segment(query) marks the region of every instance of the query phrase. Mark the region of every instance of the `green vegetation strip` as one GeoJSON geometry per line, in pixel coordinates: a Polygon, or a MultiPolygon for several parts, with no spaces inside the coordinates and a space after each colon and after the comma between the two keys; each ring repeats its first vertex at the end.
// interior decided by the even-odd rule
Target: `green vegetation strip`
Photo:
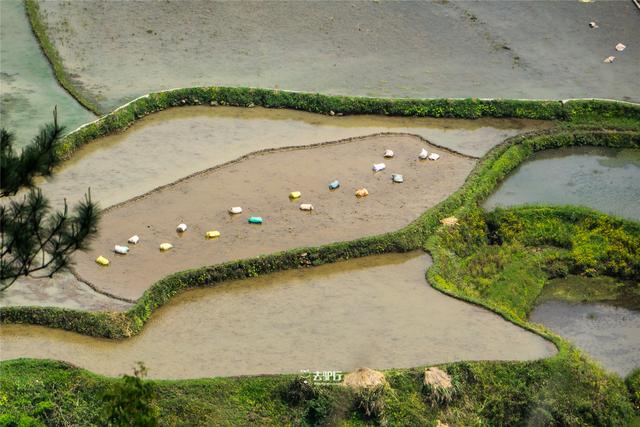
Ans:
{"type": "MultiPolygon", "coordinates": [[[[440,365],[451,377],[454,387],[444,400],[436,397],[433,390],[422,386],[423,367],[385,371],[389,386],[376,395],[352,391],[344,387],[308,383],[302,390],[299,376],[287,375],[151,382],[155,391],[154,407],[163,425],[429,425],[435,425],[437,420],[453,425],[599,425],[626,426],[639,411],[640,371],[633,372],[626,381],[605,371],[578,350],[540,325],[527,323],[526,316],[547,278],[569,273],[587,273],[593,264],[581,254],[595,241],[607,241],[605,245],[592,248],[596,259],[635,257],[640,253],[639,224],[578,208],[525,207],[485,213],[477,206],[460,212],[458,226],[438,228],[425,244],[436,260],[428,273],[435,286],[452,295],[491,308],[509,320],[552,341],[560,349],[556,356],[547,359],[523,362],[459,362],[440,365]],[[553,240],[558,227],[565,228],[567,240],[553,240]],[[543,224],[538,230],[530,231],[531,222],[543,224]]],[[[53,425],[102,424],[106,414],[101,396],[122,384],[123,380],[103,377],[59,362],[26,360],[2,361],[0,383],[0,425],[53,425]]],[[[640,266],[633,263],[624,276],[640,278],[640,266]]],[[[596,274],[608,272],[611,266],[604,265],[596,274]]]]}
{"type": "Polygon", "coordinates": [[[484,117],[541,119],[546,120],[561,120],[569,123],[590,125],[595,121],[613,126],[637,129],[640,122],[640,105],[597,100],[573,101],[564,102],[556,101],[492,100],[466,99],[395,99],[337,96],[265,89],[222,87],[195,87],[152,93],[139,98],[92,122],[67,135],[61,145],[61,156],[68,157],[79,147],[97,138],[124,130],[142,117],[168,108],[191,105],[224,105],[244,107],[261,106],[267,108],[285,108],[323,114],[341,114],[345,115],[368,114],[395,116],[460,118],[473,119],[484,117]]]}
{"type": "MultiPolygon", "coordinates": [[[[589,145],[634,148],[640,147],[640,132],[572,132],[567,131],[514,137],[506,144],[495,148],[476,166],[463,186],[454,194],[422,215],[408,226],[396,232],[318,247],[302,248],[264,256],[179,272],[157,281],[127,312],[95,312],[49,307],[0,307],[0,320],[4,323],[26,323],[60,328],[88,335],[111,338],[124,338],[138,334],[153,312],[166,303],[175,295],[189,288],[208,286],[228,280],[241,279],[293,268],[304,268],[307,264],[318,265],[374,254],[409,251],[422,247],[439,226],[441,218],[451,215],[462,216],[471,209],[477,209],[477,203],[487,197],[499,183],[516,167],[536,151],[551,148],[570,146],[589,145]]],[[[617,270],[613,268],[605,272],[616,274],[617,270]]],[[[533,222],[527,225],[534,228],[533,222]]],[[[435,286],[439,281],[433,280],[435,286]]]]}
{"type": "MultiPolygon", "coordinates": [[[[423,248],[431,252],[435,262],[427,273],[431,285],[453,296],[487,307],[514,323],[549,339],[560,349],[555,357],[527,362],[462,362],[440,365],[452,378],[456,390],[444,401],[436,400],[422,385],[422,368],[386,371],[389,387],[373,403],[369,397],[342,387],[312,385],[312,392],[292,400],[301,381],[290,375],[153,382],[157,394],[154,403],[163,425],[249,425],[287,425],[344,424],[435,425],[436,419],[454,425],[627,425],[638,412],[638,372],[629,377],[625,384],[617,375],[609,374],[561,338],[541,326],[528,323],[526,317],[547,279],[566,274],[606,274],[638,280],[640,272],[640,224],[578,208],[524,207],[485,213],[477,206],[508,173],[537,150],[566,146],[585,145],[640,148],[640,133],[566,130],[519,136],[492,150],[477,166],[460,190],[401,231],[349,242],[297,250],[178,273],[157,282],[127,313],[96,313],[48,308],[8,308],[0,310],[3,323],[31,323],[59,327],[97,336],[120,338],[137,334],[154,310],[185,289],[307,265],[307,259],[316,265],[369,254],[423,248]],[[455,214],[461,223],[454,227],[440,226],[439,218],[455,214]],[[375,402],[376,412],[366,414],[375,402]]],[[[107,378],[57,362],[26,360],[0,362],[0,425],[54,425],[101,424],[105,417],[101,395],[124,380],[107,378]]]]}
{"type": "Polygon", "coordinates": [[[24,0],[26,12],[30,22],[32,30],[43,52],[49,61],[53,69],[54,74],[59,82],[72,97],[76,99],[79,103],[98,116],[105,112],[101,110],[88,92],[80,88],[73,83],[71,77],[64,67],[59,54],[57,50],[47,35],[46,25],[40,15],[40,9],[37,0],[24,0]]]}

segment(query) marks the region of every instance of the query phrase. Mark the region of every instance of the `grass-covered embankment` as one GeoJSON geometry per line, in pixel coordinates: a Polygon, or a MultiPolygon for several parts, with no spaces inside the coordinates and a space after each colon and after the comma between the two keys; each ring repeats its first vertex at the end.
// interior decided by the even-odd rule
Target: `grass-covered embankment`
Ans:
{"type": "MultiPolygon", "coordinates": [[[[526,315],[548,278],[567,273],[586,273],[591,265],[580,255],[591,241],[623,241],[621,245],[603,245],[593,251],[593,256],[621,259],[640,250],[638,225],[583,209],[539,207],[524,207],[485,214],[479,208],[469,209],[460,216],[459,226],[439,228],[426,243],[436,261],[428,273],[435,286],[457,296],[491,308],[513,322],[551,339],[558,347],[560,353],[552,358],[528,362],[459,362],[441,366],[453,377],[455,392],[449,404],[434,404],[422,387],[422,368],[386,371],[389,386],[384,393],[384,418],[389,425],[433,425],[438,420],[454,425],[525,425],[625,425],[633,416],[633,396],[619,377],[605,372],[564,340],[541,327],[527,323],[526,315]],[[533,233],[517,227],[534,219],[543,226],[533,233]],[[567,228],[567,241],[554,240],[558,226],[567,228]]],[[[359,395],[337,386],[313,386],[313,392],[294,404],[289,396],[293,375],[154,382],[157,393],[155,402],[163,424],[244,425],[253,423],[274,425],[341,424],[360,425],[380,421],[363,416],[359,395]]],[[[79,424],[99,424],[103,416],[99,395],[120,379],[109,379],[56,362],[23,360],[2,362],[0,406],[9,417],[30,416],[50,425],[79,424]]],[[[624,274],[637,278],[640,269],[636,266],[624,274]]],[[[627,382],[632,393],[637,392],[633,376],[627,382]]],[[[612,272],[605,266],[595,274],[612,272]]]]}
{"type": "Polygon", "coordinates": [[[304,248],[176,273],[158,281],[143,295],[129,311],[122,313],[94,312],[48,307],[10,307],[0,308],[0,318],[3,323],[28,323],[61,328],[89,335],[113,338],[124,338],[138,333],[155,310],[166,303],[176,294],[192,287],[209,286],[227,280],[240,279],[292,268],[302,268],[310,264],[317,265],[374,254],[409,251],[422,247],[426,241],[440,225],[439,220],[448,215],[462,215],[471,209],[477,209],[477,203],[487,197],[493,190],[512,170],[537,151],[552,148],[587,145],[631,148],[640,147],[640,133],[628,131],[619,132],[603,131],[563,131],[514,137],[507,143],[492,150],[475,168],[463,186],[454,194],[422,215],[415,221],[401,230],[383,235],[368,237],[349,242],[336,243],[314,248],[304,248]]]}
{"type": "Polygon", "coordinates": [[[33,32],[37,39],[42,50],[52,67],[55,77],[63,88],[85,108],[97,115],[101,115],[105,111],[101,111],[98,105],[88,92],[84,90],[78,85],[74,84],[71,77],[64,67],[58,51],[48,36],[46,27],[40,15],[40,9],[37,0],[24,0],[25,8],[33,32]]]}
{"type": "Polygon", "coordinates": [[[428,242],[427,246],[437,262],[428,274],[431,283],[438,288],[463,298],[481,302],[496,311],[508,314],[509,320],[525,321],[548,278],[563,277],[569,274],[580,274],[592,276],[605,275],[629,280],[633,282],[640,280],[640,224],[600,214],[583,208],[565,207],[522,207],[504,210],[500,208],[485,216],[475,209],[466,214],[463,226],[451,229],[442,229],[428,242]]]}
{"type": "Polygon", "coordinates": [[[640,105],[597,100],[553,101],[454,99],[396,99],[337,96],[266,89],[235,87],[196,87],[169,90],[145,95],[82,127],[68,135],[61,146],[61,156],[69,156],[79,147],[99,137],[124,130],[137,120],[152,113],[174,107],[193,105],[223,105],[243,107],[261,106],[267,108],[291,109],[321,114],[355,115],[360,114],[417,117],[455,118],[474,119],[483,117],[532,119],[564,121],[582,127],[600,126],[605,125],[609,128],[637,129],[640,121],[640,105]]]}

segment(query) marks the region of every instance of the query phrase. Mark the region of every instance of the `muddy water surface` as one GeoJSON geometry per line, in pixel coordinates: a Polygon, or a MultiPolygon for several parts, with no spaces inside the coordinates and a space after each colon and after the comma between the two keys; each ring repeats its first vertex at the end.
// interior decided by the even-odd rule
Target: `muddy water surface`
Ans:
{"type": "Polygon", "coordinates": [[[549,356],[555,353],[554,345],[485,310],[444,295],[431,288],[425,280],[425,271],[431,263],[429,256],[419,253],[367,257],[304,270],[294,270],[241,281],[228,282],[215,287],[184,292],[154,314],[139,336],[123,341],[109,341],[41,327],[14,325],[0,325],[3,360],[21,357],[61,359],[102,374],[117,375],[128,372],[136,361],[144,361],[153,378],[190,378],[216,376],[293,373],[303,370],[352,370],[358,367],[397,368],[462,360],[530,360],[549,356]]]}
{"type": "Polygon", "coordinates": [[[524,163],[514,172],[503,183],[486,201],[484,207],[489,210],[499,206],[509,206],[540,203],[562,205],[581,205],[637,221],[640,219],[640,149],[614,149],[581,147],[552,150],[536,153],[531,160],[524,163]]]}
{"type": "Polygon", "coordinates": [[[633,369],[640,367],[640,311],[599,303],[588,303],[574,304],[564,301],[552,300],[543,303],[535,308],[530,317],[531,321],[543,324],[568,340],[591,355],[607,369],[624,376],[628,375],[633,369]]]}
{"type": "Polygon", "coordinates": [[[209,107],[183,107],[163,111],[140,120],[124,133],[98,139],[83,147],[58,169],[51,179],[42,184],[43,190],[55,204],[60,205],[65,197],[70,201],[79,200],[90,186],[94,200],[100,201],[102,207],[110,206],[191,174],[232,160],[258,150],[288,146],[299,146],[382,132],[405,132],[419,135],[432,142],[472,156],[481,156],[492,147],[510,136],[532,130],[552,126],[551,122],[505,119],[459,120],[373,116],[332,117],[296,111],[255,108],[209,107]]]}
{"type": "Polygon", "coordinates": [[[461,97],[536,98],[600,97],[640,101],[637,72],[640,67],[640,56],[634,42],[640,39],[639,12],[632,1],[551,1],[471,2],[467,1],[335,2],[248,2],[172,1],[155,2],[152,8],[146,2],[58,1],[40,1],[49,33],[65,64],[78,81],[109,108],[150,91],[200,85],[220,85],[266,87],[350,95],[406,97],[461,97]],[[629,47],[623,52],[616,52],[614,46],[621,41],[629,47]],[[615,64],[602,63],[609,54],[617,56],[615,64]],[[600,29],[589,29],[588,22],[598,21],[600,29]]]}
{"type": "Polygon", "coordinates": [[[79,276],[104,291],[124,298],[137,299],[152,284],[170,273],[297,247],[314,246],[339,241],[345,241],[397,230],[419,217],[423,212],[449,196],[462,185],[475,164],[475,160],[430,146],[416,136],[382,135],[333,144],[322,144],[312,148],[280,150],[252,155],[240,161],[207,171],[112,208],[103,213],[99,233],[88,251],[74,254],[75,268],[79,276]],[[114,244],[123,244],[135,233],[142,239],[126,256],[116,256],[113,252],[114,244]],[[441,154],[439,161],[418,160],[416,156],[423,147],[441,154]],[[94,261],[100,254],[112,260],[108,267],[101,267],[94,261]],[[260,216],[265,221],[261,226],[246,223],[250,216],[260,216]],[[387,169],[377,173],[372,172],[372,164],[385,161],[387,169]],[[218,230],[222,236],[213,240],[204,239],[208,230],[218,230]],[[227,212],[231,206],[241,206],[244,210],[243,214],[232,216],[227,212]],[[356,198],[355,191],[362,186],[369,190],[369,197],[356,198]],[[404,174],[404,184],[392,183],[391,173],[404,174]],[[329,190],[328,183],[335,179],[341,180],[341,187],[334,191],[329,190]],[[315,209],[309,213],[299,210],[300,203],[311,203],[315,209]],[[174,248],[167,252],[159,252],[159,245],[165,242],[173,244],[174,248]],[[176,234],[176,225],[186,223],[189,228],[186,233],[176,234]],[[288,194],[299,190],[303,196],[291,202],[288,194]],[[383,158],[384,149],[394,150],[395,158],[383,158]]]}
{"type": "Polygon", "coordinates": [[[93,120],[94,116],[71,97],[57,82],[51,68],[31,30],[23,2],[19,0],[1,0],[0,5],[0,59],[0,108],[1,126],[16,132],[16,149],[26,145],[38,133],[38,127],[52,120],[52,110],[57,104],[60,122],[65,125],[69,131],[86,122],[93,120]]]}

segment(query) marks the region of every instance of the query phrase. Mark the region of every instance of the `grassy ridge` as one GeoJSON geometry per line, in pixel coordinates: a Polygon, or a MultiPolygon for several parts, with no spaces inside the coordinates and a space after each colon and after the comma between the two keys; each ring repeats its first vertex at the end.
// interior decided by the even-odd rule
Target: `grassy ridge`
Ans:
{"type": "Polygon", "coordinates": [[[536,151],[564,146],[593,145],[620,147],[640,147],[640,132],[572,132],[566,131],[514,137],[506,144],[495,148],[476,166],[463,186],[454,194],[422,215],[408,226],[396,232],[318,247],[296,249],[279,253],[180,272],[164,278],[152,285],[129,311],[122,313],[95,312],[49,307],[0,307],[0,320],[4,323],[26,323],[60,328],[88,335],[112,338],[123,338],[132,336],[140,332],[152,313],[178,293],[190,288],[208,286],[227,280],[240,279],[293,268],[301,268],[309,263],[317,265],[374,254],[408,251],[422,247],[438,227],[440,218],[451,215],[463,216],[471,209],[477,209],[477,203],[487,197],[500,182],[516,167],[536,151]]]}
{"type": "MultiPolygon", "coordinates": [[[[637,373],[629,377],[626,385],[619,377],[605,372],[588,358],[561,338],[539,326],[526,322],[526,312],[547,278],[557,271],[559,262],[571,269],[570,257],[556,257],[553,251],[569,251],[560,247],[539,252],[536,262],[524,262],[518,254],[536,255],[538,248],[526,231],[511,233],[513,220],[498,230],[490,224],[498,216],[475,209],[466,210],[457,227],[440,228],[427,242],[435,261],[427,275],[436,280],[433,284],[449,293],[491,308],[508,319],[553,341],[559,349],[558,355],[547,359],[524,362],[460,362],[441,365],[452,377],[457,392],[448,404],[432,404],[422,388],[422,367],[386,371],[389,387],[384,396],[386,422],[390,425],[435,425],[436,419],[454,425],[599,425],[624,426],[632,419],[637,401],[637,373]],[[508,242],[495,240],[495,233],[510,235],[508,242]]],[[[293,404],[286,397],[294,375],[171,381],[154,381],[158,396],[156,402],[163,425],[317,425],[369,425],[378,422],[364,416],[353,393],[341,387],[317,385],[314,398],[293,404]]],[[[49,425],[82,424],[99,424],[102,420],[100,394],[112,384],[121,380],[107,378],[57,362],[28,360],[0,362],[3,374],[0,378],[0,407],[8,420],[29,419],[49,425]]],[[[524,222],[529,218],[544,213],[543,221],[553,221],[558,217],[569,226],[580,227],[592,218],[602,218],[611,222],[613,229],[638,236],[636,223],[632,224],[584,209],[526,207],[502,211],[499,216],[509,215],[524,222]],[[571,218],[578,218],[577,226],[571,218]]],[[[599,228],[595,233],[606,237],[607,231],[599,228]]],[[[552,234],[554,227],[546,227],[547,233],[552,234]]]]}
{"type": "Polygon", "coordinates": [[[42,19],[37,0],[24,0],[25,8],[33,32],[44,54],[49,61],[53,69],[55,77],[65,90],[83,106],[95,114],[100,116],[103,112],[89,93],[75,85],[63,65],[59,53],[47,35],[46,25],[42,19]]]}
{"type": "Polygon", "coordinates": [[[551,120],[566,120],[589,124],[598,116],[615,124],[621,120],[637,125],[640,120],[640,105],[603,101],[572,101],[566,102],[552,101],[490,100],[468,99],[395,99],[337,96],[266,89],[223,87],[194,87],[153,93],[135,100],[68,135],[61,145],[61,155],[68,157],[79,147],[99,137],[124,130],[137,120],[149,114],[169,108],[190,105],[226,105],[243,107],[258,106],[269,108],[284,108],[323,114],[372,114],[396,116],[462,118],[473,119],[482,117],[521,118],[551,120]]]}
{"type": "MultiPolygon", "coordinates": [[[[585,271],[589,264],[579,260],[592,239],[613,242],[611,235],[632,245],[595,247],[597,260],[605,254],[622,259],[638,240],[638,224],[577,208],[530,207],[496,211],[486,216],[477,206],[511,170],[537,150],[560,146],[581,145],[639,147],[639,136],[632,132],[571,132],[567,131],[517,137],[489,153],[458,192],[402,230],[395,233],[310,249],[303,249],[181,273],[165,278],[148,291],[132,310],[124,315],[50,309],[2,309],[0,316],[17,316],[7,321],[50,324],[95,335],[118,337],[138,332],[153,310],[187,287],[208,285],[227,278],[249,277],[285,268],[296,268],[308,258],[314,265],[374,253],[407,250],[422,246],[431,252],[435,264],[426,272],[432,285],[444,292],[491,309],[512,322],[554,341],[560,352],[552,358],[528,362],[464,362],[441,365],[452,377],[458,391],[450,404],[433,406],[425,397],[421,384],[421,368],[386,371],[390,386],[385,396],[386,420],[390,425],[435,425],[436,419],[454,425],[626,425],[634,415],[633,403],[637,401],[637,375],[628,380],[628,388],[619,377],[607,373],[563,339],[526,320],[526,315],[548,278],[566,271],[585,271]],[[460,217],[460,227],[442,228],[437,220],[452,213],[460,217]]],[[[292,375],[154,382],[158,391],[157,405],[164,425],[188,424],[193,425],[298,425],[331,424],[368,425],[376,422],[364,417],[353,394],[340,387],[319,387],[317,397],[293,406],[283,397],[293,379],[292,375]]],[[[0,363],[0,423],[35,422],[50,425],[99,424],[102,420],[100,393],[116,381],[59,363],[47,361],[17,360],[0,363]]]]}

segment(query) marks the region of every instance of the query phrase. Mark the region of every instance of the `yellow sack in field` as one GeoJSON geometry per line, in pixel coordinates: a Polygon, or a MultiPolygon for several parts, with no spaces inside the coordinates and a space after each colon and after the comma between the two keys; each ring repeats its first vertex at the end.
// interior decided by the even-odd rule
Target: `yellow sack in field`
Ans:
{"type": "Polygon", "coordinates": [[[369,195],[369,193],[367,189],[366,188],[362,188],[357,190],[356,189],[355,195],[358,197],[365,197],[369,195]]]}
{"type": "Polygon", "coordinates": [[[159,247],[160,251],[167,251],[173,248],[173,245],[169,243],[161,243],[159,247]]]}
{"type": "Polygon", "coordinates": [[[289,196],[292,199],[297,199],[301,197],[301,192],[299,191],[293,191],[295,192],[291,192],[289,196]]]}
{"type": "Polygon", "coordinates": [[[96,259],[96,263],[97,263],[102,266],[108,266],[110,262],[109,261],[108,259],[102,256],[100,256],[96,259]]]}
{"type": "Polygon", "coordinates": [[[211,230],[213,231],[208,231],[204,234],[207,239],[211,239],[216,238],[221,236],[220,232],[216,230],[211,230]]]}

